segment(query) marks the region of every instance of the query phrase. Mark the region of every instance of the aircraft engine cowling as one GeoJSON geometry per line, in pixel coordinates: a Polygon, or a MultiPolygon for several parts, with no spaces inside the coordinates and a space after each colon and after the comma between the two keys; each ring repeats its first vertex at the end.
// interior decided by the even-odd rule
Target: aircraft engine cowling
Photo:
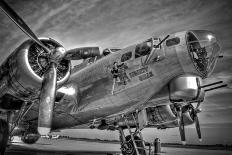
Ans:
{"type": "MultiPolygon", "coordinates": [[[[148,107],[144,110],[147,111],[142,115],[144,115],[143,118],[145,118],[146,123],[148,127],[153,127],[158,125],[159,124],[166,122],[171,122],[175,121],[177,117],[176,116],[175,108],[172,104],[170,105],[164,105],[152,107],[148,107]]],[[[133,118],[132,117],[128,117],[128,122],[129,126],[133,127],[135,126],[135,122],[133,118]]],[[[122,120],[116,123],[119,124],[117,125],[124,127],[126,127],[126,125],[124,121],[122,120]]]]}
{"type": "Polygon", "coordinates": [[[200,86],[201,86],[202,82],[200,77],[192,75],[183,75],[173,79],[169,84],[169,93],[170,101],[173,102],[184,102],[197,101],[201,101],[201,103],[204,99],[205,94],[203,90],[202,90],[200,86]]]}
{"type": "MultiPolygon", "coordinates": [[[[170,105],[165,105],[154,107],[149,107],[146,109],[147,113],[148,122],[148,126],[156,126],[159,128],[169,128],[178,127],[177,117],[177,113],[174,105],[172,104],[170,105]]],[[[194,119],[192,113],[193,115],[192,107],[191,107],[187,109],[186,110],[183,114],[184,124],[186,125],[190,125],[194,123],[194,119]]]]}
{"type": "Polygon", "coordinates": [[[174,107],[171,105],[161,105],[163,106],[150,107],[146,108],[147,113],[148,123],[149,125],[158,124],[166,122],[174,121],[176,118],[176,113],[174,107]]]}
{"type": "MultiPolygon", "coordinates": [[[[147,126],[145,127],[156,127],[160,129],[171,128],[178,127],[177,117],[177,113],[176,108],[173,103],[169,105],[163,105],[152,107],[148,107],[144,110],[146,110],[146,115],[147,126]]],[[[188,109],[186,105],[185,111],[183,113],[184,124],[186,125],[190,125],[194,123],[193,112],[192,106],[189,106],[188,109]]],[[[132,127],[135,127],[135,123],[133,119],[129,117],[128,120],[128,125],[132,127]]],[[[126,125],[124,121],[118,121],[117,124],[122,127],[126,127],[126,125]]]]}
{"type": "Polygon", "coordinates": [[[68,50],[66,56],[65,55],[66,59],[71,60],[75,57],[75,60],[85,59],[89,58],[93,58],[97,56],[101,56],[101,51],[100,53],[99,47],[84,47],[80,48],[76,48],[68,50]]]}
{"type": "MultiPolygon", "coordinates": [[[[43,75],[50,62],[48,60],[48,54],[37,44],[31,40],[27,40],[20,45],[5,61],[0,68],[0,98],[6,94],[9,94],[17,98],[25,100],[31,99],[38,98],[40,90],[42,83],[43,75]]],[[[70,73],[71,65],[69,60],[62,59],[57,66],[57,83],[58,87],[68,80],[70,73]]],[[[59,43],[52,39],[48,38],[40,38],[41,42],[51,50],[57,47],[63,47],[59,43]]]]}

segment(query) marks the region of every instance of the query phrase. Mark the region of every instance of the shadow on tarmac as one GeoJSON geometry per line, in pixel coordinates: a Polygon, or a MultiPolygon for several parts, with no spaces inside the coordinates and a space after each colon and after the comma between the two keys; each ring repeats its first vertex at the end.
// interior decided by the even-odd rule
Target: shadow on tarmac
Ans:
{"type": "MultiPolygon", "coordinates": [[[[92,152],[94,151],[65,151],[47,150],[38,150],[31,148],[33,149],[22,147],[24,146],[12,145],[8,147],[5,153],[5,155],[92,155],[90,154],[99,155],[120,155],[120,152],[112,152],[96,151],[92,152]]],[[[52,145],[50,144],[43,144],[39,143],[36,145],[52,145]]]]}

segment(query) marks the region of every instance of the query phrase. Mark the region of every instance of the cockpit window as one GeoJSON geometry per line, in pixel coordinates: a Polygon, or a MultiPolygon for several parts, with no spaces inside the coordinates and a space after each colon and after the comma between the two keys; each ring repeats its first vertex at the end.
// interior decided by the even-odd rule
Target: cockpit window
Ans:
{"type": "Polygon", "coordinates": [[[132,58],[132,52],[126,52],[128,53],[124,53],[121,58],[121,62],[124,62],[132,58]]]}
{"type": "Polygon", "coordinates": [[[135,49],[135,58],[136,58],[150,54],[151,50],[151,42],[143,42],[145,43],[138,44],[135,49]]]}
{"type": "Polygon", "coordinates": [[[170,46],[177,45],[180,43],[180,38],[176,37],[177,38],[172,38],[167,40],[166,42],[166,46],[170,46]]]}
{"type": "Polygon", "coordinates": [[[117,52],[118,51],[122,49],[114,48],[109,49],[113,52],[117,52]]]}

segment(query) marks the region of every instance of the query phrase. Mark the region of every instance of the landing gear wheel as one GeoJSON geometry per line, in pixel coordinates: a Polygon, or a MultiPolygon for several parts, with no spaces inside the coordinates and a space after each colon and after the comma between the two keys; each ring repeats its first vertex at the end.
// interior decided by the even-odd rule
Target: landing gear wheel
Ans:
{"type": "Polygon", "coordinates": [[[0,154],[3,155],[4,155],[5,150],[7,145],[9,134],[9,129],[8,125],[6,121],[0,119],[0,154]]]}
{"type": "Polygon", "coordinates": [[[38,133],[36,128],[31,127],[30,126],[28,130],[27,128],[27,130],[23,135],[21,138],[22,141],[27,144],[33,144],[37,142],[40,137],[40,135],[38,133]]]}
{"type": "Polygon", "coordinates": [[[134,151],[135,151],[132,143],[128,142],[126,142],[121,145],[121,150],[123,155],[133,155],[134,151]]]}
{"type": "MultiPolygon", "coordinates": [[[[129,135],[125,137],[126,141],[126,142],[121,145],[121,150],[123,155],[136,155],[136,153],[135,149],[133,145],[133,143],[131,139],[131,136],[129,135]]],[[[141,140],[138,136],[134,136],[135,142],[138,148],[139,146],[140,148],[143,147],[142,141],[138,141],[141,140]]],[[[140,155],[145,155],[145,153],[146,155],[145,150],[142,150],[140,149],[138,150],[140,155]]]]}

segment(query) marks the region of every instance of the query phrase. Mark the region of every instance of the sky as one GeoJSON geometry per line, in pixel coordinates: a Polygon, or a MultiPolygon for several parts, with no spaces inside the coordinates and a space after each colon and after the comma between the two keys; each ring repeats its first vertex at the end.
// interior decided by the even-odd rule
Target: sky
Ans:
{"type": "MultiPolygon", "coordinates": [[[[232,4],[231,0],[225,0],[221,1],[217,0],[81,0],[52,0],[48,1],[40,0],[22,0],[18,1],[12,0],[6,0],[9,5],[18,13],[35,33],[38,37],[50,37],[58,41],[67,49],[86,46],[98,46],[102,49],[109,47],[118,47],[122,48],[145,40],[152,36],[157,36],[185,30],[202,29],[213,31],[216,35],[224,57],[220,59],[213,73],[208,79],[204,80],[204,83],[209,83],[221,80],[228,84],[228,87],[213,91],[206,94],[206,100],[201,104],[202,111],[199,115],[203,137],[203,143],[209,144],[220,143],[228,143],[232,144],[232,86],[231,87],[232,79],[232,19],[232,4]]],[[[3,12],[0,12],[0,63],[2,63],[12,51],[28,38],[25,34],[18,29],[3,12]]],[[[180,138],[177,129],[169,129],[164,131],[160,131],[153,129],[145,129],[145,137],[150,140],[151,135],[160,137],[162,141],[169,142],[178,142],[180,138]]],[[[64,133],[85,136],[85,137],[118,138],[118,133],[111,133],[103,134],[102,131],[70,130],[65,130],[64,133]]],[[[189,143],[197,143],[194,125],[187,128],[187,138],[189,143]]]]}

